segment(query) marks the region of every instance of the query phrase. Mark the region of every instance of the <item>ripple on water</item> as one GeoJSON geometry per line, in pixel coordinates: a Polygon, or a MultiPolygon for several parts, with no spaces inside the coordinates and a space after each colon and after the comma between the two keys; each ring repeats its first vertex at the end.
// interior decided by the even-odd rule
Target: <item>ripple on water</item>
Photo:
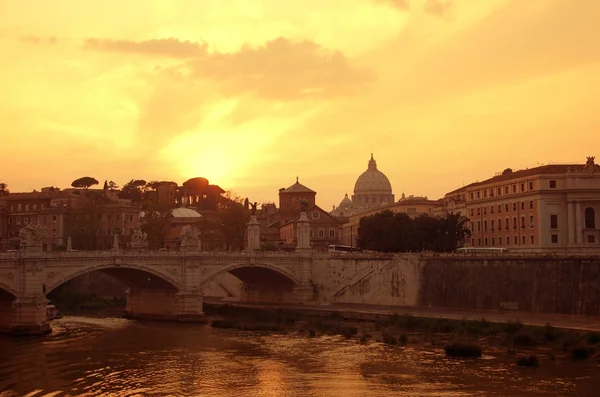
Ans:
{"type": "Polygon", "coordinates": [[[47,337],[30,339],[0,339],[0,396],[130,396],[168,395],[179,396],[319,396],[424,396],[587,395],[595,395],[594,379],[588,375],[598,366],[589,365],[575,366],[544,362],[539,369],[524,369],[514,366],[514,358],[502,358],[492,355],[476,360],[456,360],[446,358],[442,349],[422,349],[414,347],[391,347],[376,343],[363,344],[337,336],[308,337],[219,330],[204,326],[129,321],[122,319],[105,319],[67,316],[54,324],[55,332],[47,337]]]}

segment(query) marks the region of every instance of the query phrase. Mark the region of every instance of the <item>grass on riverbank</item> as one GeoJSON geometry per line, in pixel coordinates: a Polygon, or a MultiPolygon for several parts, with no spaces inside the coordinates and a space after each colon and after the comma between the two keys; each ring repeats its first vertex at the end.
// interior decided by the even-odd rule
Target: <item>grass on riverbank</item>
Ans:
{"type": "Polygon", "coordinates": [[[545,351],[545,355],[553,360],[557,357],[575,360],[589,359],[600,347],[600,334],[555,328],[550,325],[542,326],[527,326],[518,321],[496,323],[485,320],[455,320],[436,318],[417,317],[410,315],[379,315],[369,319],[353,318],[351,313],[325,312],[249,307],[205,303],[205,313],[210,316],[226,318],[230,325],[226,328],[249,330],[279,330],[283,332],[295,331],[313,337],[321,335],[341,335],[347,338],[357,338],[362,344],[373,340],[390,346],[414,344],[429,345],[435,347],[443,347],[449,357],[480,357],[484,350],[500,353],[504,351],[511,355],[521,352],[517,359],[517,366],[539,366],[538,352],[545,351]]]}

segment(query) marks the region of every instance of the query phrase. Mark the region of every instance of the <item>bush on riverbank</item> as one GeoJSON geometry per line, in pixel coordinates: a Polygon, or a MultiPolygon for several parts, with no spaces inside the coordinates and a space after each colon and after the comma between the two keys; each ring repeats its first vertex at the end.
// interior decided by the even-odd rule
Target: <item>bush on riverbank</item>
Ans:
{"type": "Polygon", "coordinates": [[[472,358],[476,358],[481,357],[482,353],[482,348],[477,343],[468,341],[455,341],[443,347],[447,356],[451,357],[472,358]]]}
{"type": "Polygon", "coordinates": [[[593,346],[579,345],[581,346],[576,346],[572,348],[570,352],[572,360],[577,361],[587,360],[590,357],[596,352],[596,350],[593,346]]]}
{"type": "Polygon", "coordinates": [[[536,355],[534,354],[529,354],[531,355],[522,356],[518,356],[516,360],[516,365],[519,366],[534,367],[538,367],[539,365],[539,361],[536,355]]]}

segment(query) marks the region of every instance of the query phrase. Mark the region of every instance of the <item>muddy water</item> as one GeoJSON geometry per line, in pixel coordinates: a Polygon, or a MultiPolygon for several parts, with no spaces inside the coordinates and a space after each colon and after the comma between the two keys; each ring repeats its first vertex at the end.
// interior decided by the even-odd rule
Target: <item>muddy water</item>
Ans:
{"type": "Polygon", "coordinates": [[[66,316],[53,322],[54,333],[42,338],[16,338],[0,337],[0,396],[274,396],[333,396],[337,397],[376,396],[597,396],[600,389],[600,367],[596,362],[579,363],[542,361],[540,369],[520,368],[513,364],[514,358],[502,354],[464,361],[445,358],[442,350],[413,347],[387,347],[375,342],[364,344],[337,336],[311,338],[295,335],[267,334],[214,329],[207,326],[153,322],[140,322],[112,317],[66,316]]]}

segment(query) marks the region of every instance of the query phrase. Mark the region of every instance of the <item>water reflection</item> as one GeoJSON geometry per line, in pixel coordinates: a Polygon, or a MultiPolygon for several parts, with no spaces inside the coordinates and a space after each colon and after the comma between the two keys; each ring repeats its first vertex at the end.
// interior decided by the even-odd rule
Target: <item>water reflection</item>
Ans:
{"type": "Polygon", "coordinates": [[[390,348],[377,343],[361,344],[356,341],[330,336],[309,338],[292,335],[271,335],[224,330],[190,324],[139,322],[116,318],[66,317],[54,323],[54,332],[46,337],[17,339],[0,337],[0,396],[148,396],[152,395],[193,396],[349,396],[470,396],[595,395],[598,365],[592,362],[579,364],[543,361],[540,369],[514,367],[514,358],[505,355],[491,356],[476,360],[448,360],[439,349],[405,348],[390,348]]]}

